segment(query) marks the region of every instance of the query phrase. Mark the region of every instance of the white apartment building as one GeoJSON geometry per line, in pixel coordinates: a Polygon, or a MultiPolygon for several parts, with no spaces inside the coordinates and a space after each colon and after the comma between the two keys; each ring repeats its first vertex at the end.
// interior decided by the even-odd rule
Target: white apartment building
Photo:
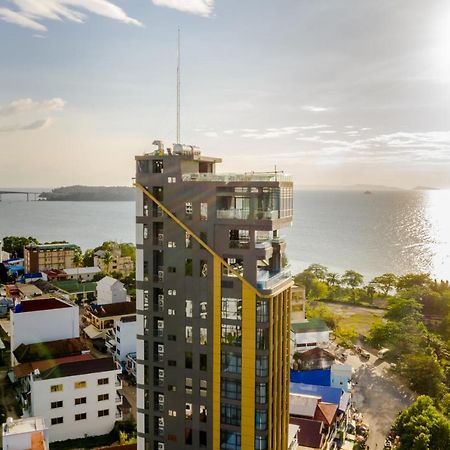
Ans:
{"type": "Polygon", "coordinates": [[[132,316],[124,317],[115,324],[114,328],[108,331],[105,342],[106,346],[114,359],[123,366],[124,368],[128,353],[136,353],[137,330],[136,315],[132,316]]]}
{"type": "Polygon", "coordinates": [[[10,312],[11,336],[11,351],[13,351],[21,344],[29,344],[59,340],[79,337],[79,307],[71,301],[54,298],[43,298],[45,299],[23,300],[14,307],[10,312]]]}
{"type": "Polygon", "coordinates": [[[122,403],[122,397],[117,391],[122,388],[122,383],[119,377],[121,370],[112,358],[92,359],[70,362],[70,356],[67,362],[62,362],[44,371],[35,370],[21,380],[22,391],[25,395],[24,404],[24,414],[31,416],[41,416],[49,426],[49,442],[107,434],[113,429],[115,421],[123,419],[119,407],[122,403]]]}
{"type": "Polygon", "coordinates": [[[96,291],[97,299],[96,303],[100,305],[108,304],[125,302],[127,299],[127,293],[123,283],[118,280],[108,276],[106,276],[97,282],[96,291]]]}
{"type": "Polygon", "coordinates": [[[19,419],[14,419],[9,417],[6,422],[2,426],[2,430],[3,450],[22,450],[26,449],[37,450],[49,450],[49,435],[48,428],[43,418],[41,417],[31,417],[19,419]]]}
{"type": "Polygon", "coordinates": [[[102,270],[98,267],[78,267],[76,268],[66,268],[62,271],[67,274],[67,280],[75,280],[92,281],[93,277],[102,270]]]}

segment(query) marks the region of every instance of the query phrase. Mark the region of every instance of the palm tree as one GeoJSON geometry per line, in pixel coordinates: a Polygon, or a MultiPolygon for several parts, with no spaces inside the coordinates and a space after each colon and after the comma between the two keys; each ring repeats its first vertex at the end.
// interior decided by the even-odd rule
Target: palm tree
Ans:
{"type": "Polygon", "coordinates": [[[102,261],[103,261],[105,266],[104,268],[105,272],[109,273],[110,271],[110,264],[113,262],[114,258],[113,254],[108,250],[106,252],[105,250],[103,257],[102,256],[102,261]]]}
{"type": "Polygon", "coordinates": [[[338,286],[340,283],[340,277],[338,273],[329,272],[326,276],[326,281],[331,287],[338,286]]]}

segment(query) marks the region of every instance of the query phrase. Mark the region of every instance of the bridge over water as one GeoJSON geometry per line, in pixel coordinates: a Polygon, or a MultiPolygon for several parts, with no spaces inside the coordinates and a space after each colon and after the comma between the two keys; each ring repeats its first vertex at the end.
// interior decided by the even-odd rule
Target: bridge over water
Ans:
{"type": "Polygon", "coordinates": [[[40,193],[38,192],[17,191],[4,191],[0,190],[0,203],[2,200],[2,196],[5,195],[25,195],[28,202],[29,201],[37,201],[39,198],[40,193]]]}

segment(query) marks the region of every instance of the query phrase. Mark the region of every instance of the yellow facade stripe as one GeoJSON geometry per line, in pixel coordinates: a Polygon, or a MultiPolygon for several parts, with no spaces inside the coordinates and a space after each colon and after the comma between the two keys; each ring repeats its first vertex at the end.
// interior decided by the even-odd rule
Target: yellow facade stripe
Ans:
{"type": "Polygon", "coordinates": [[[212,256],[220,259],[222,265],[224,266],[234,275],[256,295],[262,298],[271,298],[274,294],[263,294],[250,283],[243,277],[219,255],[201,239],[188,227],[180,220],[166,207],[141,184],[136,182],[134,185],[139,189],[158,206],[160,207],[162,211],[166,214],[176,223],[187,233],[195,240],[199,243],[199,245],[209,252],[212,256]]]}
{"type": "Polygon", "coordinates": [[[221,385],[221,299],[221,273],[222,267],[220,258],[214,257],[213,264],[213,412],[212,416],[213,420],[213,439],[212,450],[220,450],[220,407],[221,385]]]}
{"type": "Polygon", "coordinates": [[[241,450],[254,450],[255,446],[255,379],[256,375],[255,371],[256,357],[256,296],[253,291],[248,286],[243,284],[242,287],[242,367],[241,390],[241,450]]]}

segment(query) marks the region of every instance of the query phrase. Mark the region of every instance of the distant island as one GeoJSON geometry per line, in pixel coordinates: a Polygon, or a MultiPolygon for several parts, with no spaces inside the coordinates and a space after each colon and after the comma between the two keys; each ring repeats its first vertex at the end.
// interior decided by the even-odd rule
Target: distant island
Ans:
{"type": "Polygon", "coordinates": [[[39,196],[40,199],[50,201],[134,201],[134,188],[126,186],[86,186],[77,185],[73,186],[61,187],[53,189],[49,192],[42,192],[39,196]]]}
{"type": "Polygon", "coordinates": [[[416,190],[424,191],[431,190],[440,190],[439,188],[423,186],[417,186],[413,189],[416,190]]]}

